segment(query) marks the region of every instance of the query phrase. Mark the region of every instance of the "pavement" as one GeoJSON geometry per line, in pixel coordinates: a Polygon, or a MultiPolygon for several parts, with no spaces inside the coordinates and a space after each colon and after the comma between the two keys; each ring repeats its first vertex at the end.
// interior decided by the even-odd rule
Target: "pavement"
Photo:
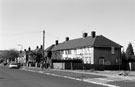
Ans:
{"type": "Polygon", "coordinates": [[[48,75],[60,77],[69,79],[81,81],[92,84],[99,85],[107,87],[134,87],[135,83],[135,72],[133,71],[125,71],[127,72],[123,71],[101,71],[85,70],[68,70],[52,69],[44,69],[42,70],[41,68],[31,67],[24,67],[21,69],[28,71],[36,72],[48,75]],[[128,75],[124,76],[126,75],[124,75],[126,73],[128,73],[128,75]],[[125,73],[123,74],[122,73],[123,73],[125,73]],[[122,75],[119,75],[120,74],[122,75]]]}
{"type": "MultiPolygon", "coordinates": [[[[46,69],[46,71],[52,71],[63,72],[67,72],[79,74],[84,74],[82,75],[86,74],[85,75],[91,74],[89,75],[95,75],[109,77],[115,78],[114,77],[120,78],[124,80],[128,80],[135,81],[135,71],[100,71],[86,70],[67,70],[53,69],[46,69]]],[[[41,68],[33,67],[28,67],[24,66],[23,69],[28,69],[37,70],[41,71],[42,69],[41,68]]],[[[44,70],[45,72],[45,69],[44,70]]]]}

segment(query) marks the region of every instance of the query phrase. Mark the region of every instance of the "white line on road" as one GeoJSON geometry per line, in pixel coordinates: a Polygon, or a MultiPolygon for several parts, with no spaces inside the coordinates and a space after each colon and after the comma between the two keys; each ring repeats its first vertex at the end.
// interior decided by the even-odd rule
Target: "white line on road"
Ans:
{"type": "Polygon", "coordinates": [[[97,82],[88,80],[89,79],[83,79],[84,83],[85,82],[96,84],[105,86],[110,87],[118,87],[120,86],[112,85],[104,83],[97,82]]]}
{"type": "Polygon", "coordinates": [[[36,72],[43,73],[43,71],[42,71],[38,71],[36,72]]]}
{"type": "Polygon", "coordinates": [[[109,79],[105,78],[97,78],[95,79],[107,81],[108,82],[109,81],[113,82],[114,80],[109,79]]]}
{"type": "Polygon", "coordinates": [[[25,71],[35,72],[37,71],[31,70],[27,70],[25,71]]]}

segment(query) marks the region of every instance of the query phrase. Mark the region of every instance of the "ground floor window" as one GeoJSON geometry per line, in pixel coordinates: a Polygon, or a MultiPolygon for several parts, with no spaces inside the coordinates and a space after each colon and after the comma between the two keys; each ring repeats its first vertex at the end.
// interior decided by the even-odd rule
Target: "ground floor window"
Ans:
{"type": "Polygon", "coordinates": [[[99,65],[104,65],[104,58],[99,58],[99,65]]]}
{"type": "Polygon", "coordinates": [[[91,64],[91,57],[84,57],[83,60],[84,58],[84,63],[87,64],[91,64]]]}

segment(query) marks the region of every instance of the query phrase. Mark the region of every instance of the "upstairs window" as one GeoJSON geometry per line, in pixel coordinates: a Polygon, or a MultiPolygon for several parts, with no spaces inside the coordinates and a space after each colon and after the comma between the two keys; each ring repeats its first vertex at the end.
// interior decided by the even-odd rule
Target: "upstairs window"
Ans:
{"type": "Polygon", "coordinates": [[[71,50],[67,50],[66,49],[65,54],[71,54],[71,50]]]}
{"type": "Polygon", "coordinates": [[[66,49],[65,54],[68,54],[68,51],[66,49]]]}
{"type": "Polygon", "coordinates": [[[71,54],[71,50],[68,50],[68,54],[71,54]]]}
{"type": "Polygon", "coordinates": [[[111,54],[115,54],[115,47],[111,47],[111,54]]]}

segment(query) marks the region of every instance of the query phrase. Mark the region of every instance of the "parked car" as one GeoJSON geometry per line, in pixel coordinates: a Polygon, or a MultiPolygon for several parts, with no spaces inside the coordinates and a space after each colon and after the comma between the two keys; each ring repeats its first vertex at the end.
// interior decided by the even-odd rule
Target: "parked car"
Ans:
{"type": "Polygon", "coordinates": [[[10,63],[9,66],[10,69],[19,69],[21,66],[21,64],[17,63],[10,63]]]}

